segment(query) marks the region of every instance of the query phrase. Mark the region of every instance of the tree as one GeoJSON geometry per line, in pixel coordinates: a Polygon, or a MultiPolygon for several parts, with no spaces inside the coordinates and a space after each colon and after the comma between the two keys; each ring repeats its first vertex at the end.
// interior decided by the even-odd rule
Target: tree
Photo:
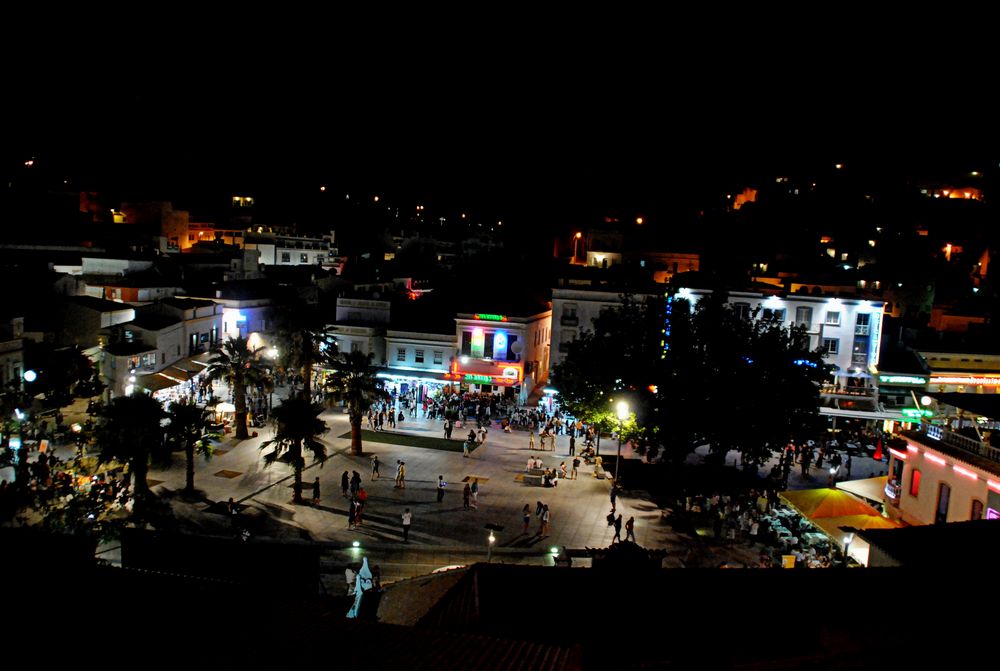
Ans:
{"type": "Polygon", "coordinates": [[[203,455],[207,461],[211,458],[213,450],[212,440],[220,438],[218,433],[211,433],[212,415],[210,411],[199,406],[173,403],[167,413],[169,424],[166,428],[167,442],[169,447],[183,449],[185,453],[186,475],[185,493],[191,494],[195,493],[194,478],[194,457],[196,452],[203,455]]]}
{"type": "Polygon", "coordinates": [[[640,427],[653,410],[653,391],[660,376],[662,345],[658,328],[663,319],[659,317],[659,302],[650,297],[640,303],[631,295],[624,295],[620,306],[603,310],[594,323],[594,331],[586,331],[569,344],[569,353],[563,362],[555,367],[552,380],[559,391],[560,405],[576,417],[596,427],[599,441],[600,433],[619,429],[614,402],[626,398],[640,422],[629,431],[631,437],[639,437],[644,431],[640,427]]]}
{"type": "Polygon", "coordinates": [[[713,458],[719,460],[731,449],[739,450],[746,468],[756,467],[787,441],[814,435],[819,425],[819,385],[828,372],[820,351],[807,351],[805,333],[761,317],[761,310],[747,317],[729,306],[725,292],[717,291],[702,298],[692,310],[688,300],[670,301],[670,332],[667,336],[664,323],[668,303],[655,297],[639,303],[625,296],[620,307],[607,310],[595,321],[595,328],[570,344],[568,356],[553,372],[562,405],[581,418],[608,427],[617,426],[611,400],[626,394],[639,426],[627,432],[632,437],[648,437],[663,445],[665,460],[678,464],[698,445],[708,444],[713,458]]]}
{"type": "Polygon", "coordinates": [[[128,464],[133,483],[134,512],[139,512],[149,494],[147,479],[148,467],[151,459],[164,460],[167,454],[164,448],[162,419],[166,416],[159,401],[146,395],[116,397],[102,412],[103,421],[97,430],[100,463],[116,460],[128,464]]]}
{"type": "Polygon", "coordinates": [[[236,428],[235,438],[242,440],[249,437],[247,422],[248,411],[247,404],[247,388],[253,386],[269,384],[267,373],[259,357],[262,347],[250,349],[247,339],[238,337],[229,339],[213,350],[214,356],[209,362],[206,371],[206,376],[209,381],[224,379],[232,390],[235,408],[236,428]]]}
{"type": "Polygon", "coordinates": [[[324,352],[332,348],[336,352],[336,341],[324,334],[325,319],[315,305],[299,301],[294,301],[275,315],[277,344],[280,358],[286,369],[293,369],[298,371],[303,380],[303,395],[310,403],[312,399],[312,368],[314,363],[320,360],[324,352]]]}
{"type": "Polygon", "coordinates": [[[304,467],[304,448],[312,453],[315,461],[321,463],[326,462],[326,446],[315,438],[327,431],[327,426],[318,416],[322,410],[321,405],[311,403],[303,397],[294,397],[286,400],[272,410],[270,417],[275,433],[273,439],[261,443],[261,449],[274,448],[264,455],[265,466],[269,466],[284,455],[294,472],[293,502],[302,504],[302,471],[304,467]]]}
{"type": "Polygon", "coordinates": [[[327,377],[327,387],[335,399],[343,400],[347,404],[351,429],[351,448],[354,455],[362,456],[362,422],[365,415],[376,401],[389,400],[390,396],[377,376],[379,368],[371,364],[372,355],[359,352],[351,352],[342,354],[324,356],[324,365],[331,369],[327,377]]]}

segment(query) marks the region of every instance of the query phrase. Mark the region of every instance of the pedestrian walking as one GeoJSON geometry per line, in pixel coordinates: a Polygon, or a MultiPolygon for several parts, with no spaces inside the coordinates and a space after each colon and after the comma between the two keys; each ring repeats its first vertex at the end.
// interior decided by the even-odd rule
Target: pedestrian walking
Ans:
{"type": "Polygon", "coordinates": [[[357,502],[352,499],[349,504],[348,517],[348,528],[352,530],[355,526],[357,514],[357,502]]]}
{"type": "Polygon", "coordinates": [[[627,520],[625,524],[626,534],[626,541],[630,540],[634,543],[636,541],[634,531],[634,517],[630,516],[629,520],[627,520]]]}
{"type": "Polygon", "coordinates": [[[571,434],[569,442],[569,449],[568,456],[575,456],[575,435],[571,434]]]}
{"type": "Polygon", "coordinates": [[[530,509],[529,504],[526,503],[522,509],[523,527],[522,533],[527,534],[529,530],[530,524],[531,513],[530,509]]]}
{"type": "Polygon", "coordinates": [[[548,535],[549,529],[550,514],[548,505],[544,503],[543,507],[540,522],[539,536],[543,537],[548,535]]]}
{"type": "Polygon", "coordinates": [[[463,489],[463,508],[467,510],[471,508],[471,488],[469,483],[466,483],[463,489]]]}
{"type": "Polygon", "coordinates": [[[341,482],[342,494],[345,498],[348,497],[349,483],[349,472],[345,470],[342,475],[341,482]]]}
{"type": "Polygon", "coordinates": [[[401,516],[402,521],[403,539],[404,542],[408,542],[408,536],[410,528],[412,521],[412,514],[409,508],[406,508],[404,512],[401,516]]]}
{"type": "Polygon", "coordinates": [[[314,481],[312,487],[312,502],[317,504],[320,500],[320,481],[318,475],[314,481]]]}
{"type": "Polygon", "coordinates": [[[851,475],[852,461],[852,455],[848,454],[845,462],[846,474],[849,480],[851,475]]]}
{"type": "Polygon", "coordinates": [[[473,509],[478,509],[478,499],[479,487],[477,478],[473,478],[473,480],[470,488],[471,498],[471,505],[473,509]]]}
{"type": "Polygon", "coordinates": [[[469,441],[468,439],[464,441],[463,442],[463,457],[468,459],[469,455],[469,441]]]}
{"type": "Polygon", "coordinates": [[[361,477],[359,471],[352,471],[352,475],[350,481],[350,492],[353,497],[357,495],[361,485],[361,477]]]}
{"type": "Polygon", "coordinates": [[[529,431],[529,450],[534,450],[535,448],[534,434],[533,431],[529,431]]]}
{"type": "Polygon", "coordinates": [[[621,541],[622,515],[618,513],[618,516],[613,520],[613,526],[615,531],[612,543],[621,541]]]}
{"type": "Polygon", "coordinates": [[[373,455],[371,459],[371,478],[373,481],[379,479],[380,475],[379,470],[380,463],[377,455],[373,455]]]}
{"type": "Polygon", "coordinates": [[[439,478],[437,486],[437,502],[443,502],[444,493],[447,483],[443,479],[443,475],[439,475],[439,478]]]}
{"type": "Polygon", "coordinates": [[[571,475],[572,480],[576,480],[578,475],[578,469],[581,463],[579,458],[574,457],[572,464],[571,475]]]}
{"type": "Polygon", "coordinates": [[[231,521],[231,525],[234,529],[238,527],[238,507],[235,502],[233,497],[230,497],[228,501],[227,508],[228,514],[231,521]]]}
{"type": "Polygon", "coordinates": [[[617,484],[613,483],[611,487],[610,493],[611,511],[614,512],[616,511],[616,502],[618,491],[617,484]]]}
{"type": "Polygon", "coordinates": [[[405,488],[405,474],[406,476],[405,462],[400,461],[397,470],[397,480],[399,489],[405,488]]]}

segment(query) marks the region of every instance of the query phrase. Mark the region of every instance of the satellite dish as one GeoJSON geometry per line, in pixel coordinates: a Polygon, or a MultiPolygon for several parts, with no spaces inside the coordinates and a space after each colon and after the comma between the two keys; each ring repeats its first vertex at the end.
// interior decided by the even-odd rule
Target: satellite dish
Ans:
{"type": "Polygon", "coordinates": [[[516,354],[520,354],[523,349],[523,343],[520,341],[514,341],[510,346],[511,351],[516,354]]]}

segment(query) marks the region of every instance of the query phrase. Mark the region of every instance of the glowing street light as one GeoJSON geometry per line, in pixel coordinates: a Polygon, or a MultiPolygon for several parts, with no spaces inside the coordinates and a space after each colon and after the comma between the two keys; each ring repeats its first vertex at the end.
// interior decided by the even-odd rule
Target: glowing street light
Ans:
{"type": "Polygon", "coordinates": [[[621,452],[622,434],[625,420],[629,415],[629,407],[627,401],[619,401],[616,405],[616,413],[620,423],[618,435],[618,442],[614,481],[612,486],[615,487],[619,485],[619,470],[621,458],[621,452]]]}
{"type": "Polygon", "coordinates": [[[33,382],[37,379],[37,373],[33,370],[30,369],[23,372],[23,380],[30,383],[33,382]]]}

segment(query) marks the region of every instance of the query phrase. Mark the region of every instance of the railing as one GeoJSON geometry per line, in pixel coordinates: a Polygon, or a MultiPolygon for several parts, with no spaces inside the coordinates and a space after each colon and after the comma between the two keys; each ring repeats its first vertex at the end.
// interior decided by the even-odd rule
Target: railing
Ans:
{"type": "Polygon", "coordinates": [[[884,492],[888,498],[894,501],[899,499],[901,491],[901,485],[897,483],[892,481],[888,481],[884,488],[884,492]]]}
{"type": "Polygon", "coordinates": [[[946,429],[940,426],[927,424],[923,430],[928,437],[986,459],[1000,463],[1000,449],[980,441],[946,429]]]}
{"type": "Polygon", "coordinates": [[[866,324],[857,324],[855,328],[855,335],[869,336],[870,332],[870,325],[866,324]]]}
{"type": "Polygon", "coordinates": [[[820,387],[821,394],[834,395],[839,395],[863,397],[873,397],[876,393],[876,389],[867,387],[855,388],[841,387],[834,384],[825,384],[820,387]]]}

